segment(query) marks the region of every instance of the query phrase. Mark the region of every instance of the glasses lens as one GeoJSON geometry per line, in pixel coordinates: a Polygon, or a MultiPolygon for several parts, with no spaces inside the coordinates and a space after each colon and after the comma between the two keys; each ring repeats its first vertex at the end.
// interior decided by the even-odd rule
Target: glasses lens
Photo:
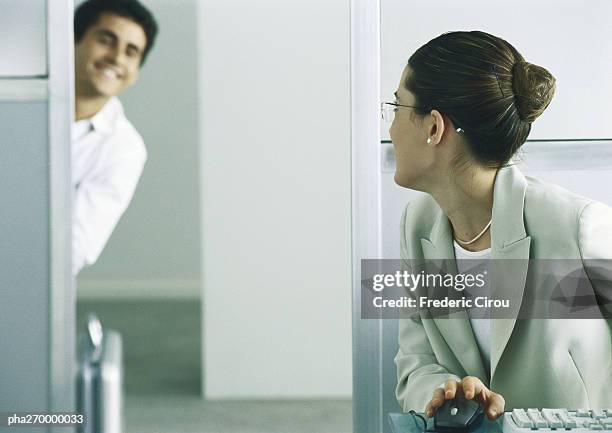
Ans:
{"type": "Polygon", "coordinates": [[[384,102],[381,106],[382,116],[383,120],[389,123],[393,122],[394,112],[394,108],[392,105],[385,103],[384,102]]]}

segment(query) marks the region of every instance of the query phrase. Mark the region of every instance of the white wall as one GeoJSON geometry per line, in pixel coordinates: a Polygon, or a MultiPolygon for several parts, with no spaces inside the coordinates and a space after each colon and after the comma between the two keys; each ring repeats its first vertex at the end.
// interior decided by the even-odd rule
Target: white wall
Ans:
{"type": "Polygon", "coordinates": [[[126,211],[97,263],[80,274],[78,284],[78,296],[113,297],[121,296],[138,297],[199,297],[200,287],[199,149],[198,110],[198,52],[196,32],[197,18],[197,0],[144,0],[143,3],[151,9],[159,23],[160,31],[155,45],[142,69],[139,81],[121,97],[127,116],[143,137],[148,150],[148,161],[130,207],[126,211]]]}
{"type": "MultiPolygon", "coordinates": [[[[612,128],[609,121],[609,102],[612,97],[612,82],[610,78],[612,59],[609,42],[612,37],[612,27],[608,21],[612,10],[612,2],[605,0],[592,0],[586,8],[582,0],[515,0],[498,2],[495,8],[490,0],[429,0],[426,4],[403,0],[381,0],[381,95],[384,100],[392,100],[400,79],[401,73],[411,54],[423,44],[444,32],[460,30],[482,30],[506,39],[530,62],[546,67],[557,79],[556,94],[550,105],[533,125],[529,139],[595,139],[612,137],[612,128]],[[514,15],[507,15],[510,10],[516,10],[514,15]]],[[[388,127],[382,127],[382,139],[389,139],[388,127]]]]}
{"type": "Polygon", "coordinates": [[[292,1],[202,0],[199,18],[201,52],[202,206],[204,338],[203,345],[205,395],[209,398],[342,397],[351,395],[350,130],[349,1],[298,0],[292,1]]]}

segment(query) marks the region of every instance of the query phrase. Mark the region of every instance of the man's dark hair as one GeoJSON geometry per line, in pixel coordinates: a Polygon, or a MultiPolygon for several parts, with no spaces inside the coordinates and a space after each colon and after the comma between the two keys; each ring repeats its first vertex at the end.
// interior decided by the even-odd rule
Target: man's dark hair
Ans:
{"type": "Polygon", "coordinates": [[[146,36],[146,43],[140,64],[144,64],[146,57],[153,46],[158,32],[158,24],[150,11],[137,0],[87,0],[78,6],[75,12],[74,19],[74,35],[76,44],[80,41],[90,27],[97,23],[101,14],[106,13],[110,13],[130,19],[140,25],[143,29],[146,36]]]}

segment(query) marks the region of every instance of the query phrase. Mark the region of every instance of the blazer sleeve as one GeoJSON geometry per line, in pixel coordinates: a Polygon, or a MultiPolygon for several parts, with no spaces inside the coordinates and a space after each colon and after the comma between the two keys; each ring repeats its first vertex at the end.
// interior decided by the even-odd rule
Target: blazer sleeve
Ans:
{"type": "MultiPolygon", "coordinates": [[[[431,399],[433,390],[450,379],[460,380],[459,376],[450,372],[443,366],[439,364],[420,316],[417,315],[399,320],[399,349],[394,360],[396,365],[397,377],[396,397],[404,412],[411,410],[422,412],[431,399]]],[[[408,241],[405,236],[408,211],[408,205],[403,213],[401,220],[401,256],[404,266],[408,266],[410,257],[407,246],[408,241]]]]}
{"type": "Polygon", "coordinates": [[[584,268],[593,288],[602,312],[608,320],[612,319],[612,208],[599,202],[593,201],[586,205],[580,214],[578,228],[578,240],[580,253],[584,268]]]}

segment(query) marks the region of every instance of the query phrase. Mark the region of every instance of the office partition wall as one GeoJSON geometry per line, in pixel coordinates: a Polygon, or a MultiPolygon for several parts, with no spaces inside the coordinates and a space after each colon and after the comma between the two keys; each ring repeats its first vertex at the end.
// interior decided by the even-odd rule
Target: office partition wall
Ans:
{"type": "MultiPolygon", "coordinates": [[[[69,249],[70,219],[70,178],[69,174],[70,124],[72,116],[72,3],[67,0],[0,0],[0,161],[2,210],[0,214],[0,294],[0,412],[47,412],[74,411],[74,316],[75,304],[71,278],[69,249]]],[[[72,428],[22,427],[20,431],[69,432],[72,428]]],[[[1,426],[0,431],[14,431],[1,426]]]]}
{"type": "Polygon", "coordinates": [[[380,81],[379,64],[380,19],[378,2],[367,0],[351,0],[351,142],[352,196],[352,279],[353,293],[352,297],[353,355],[353,432],[358,433],[381,432],[382,420],[381,341],[383,321],[372,319],[360,320],[361,296],[361,258],[381,258],[381,187],[379,142],[379,110],[378,106],[380,81]]]}

